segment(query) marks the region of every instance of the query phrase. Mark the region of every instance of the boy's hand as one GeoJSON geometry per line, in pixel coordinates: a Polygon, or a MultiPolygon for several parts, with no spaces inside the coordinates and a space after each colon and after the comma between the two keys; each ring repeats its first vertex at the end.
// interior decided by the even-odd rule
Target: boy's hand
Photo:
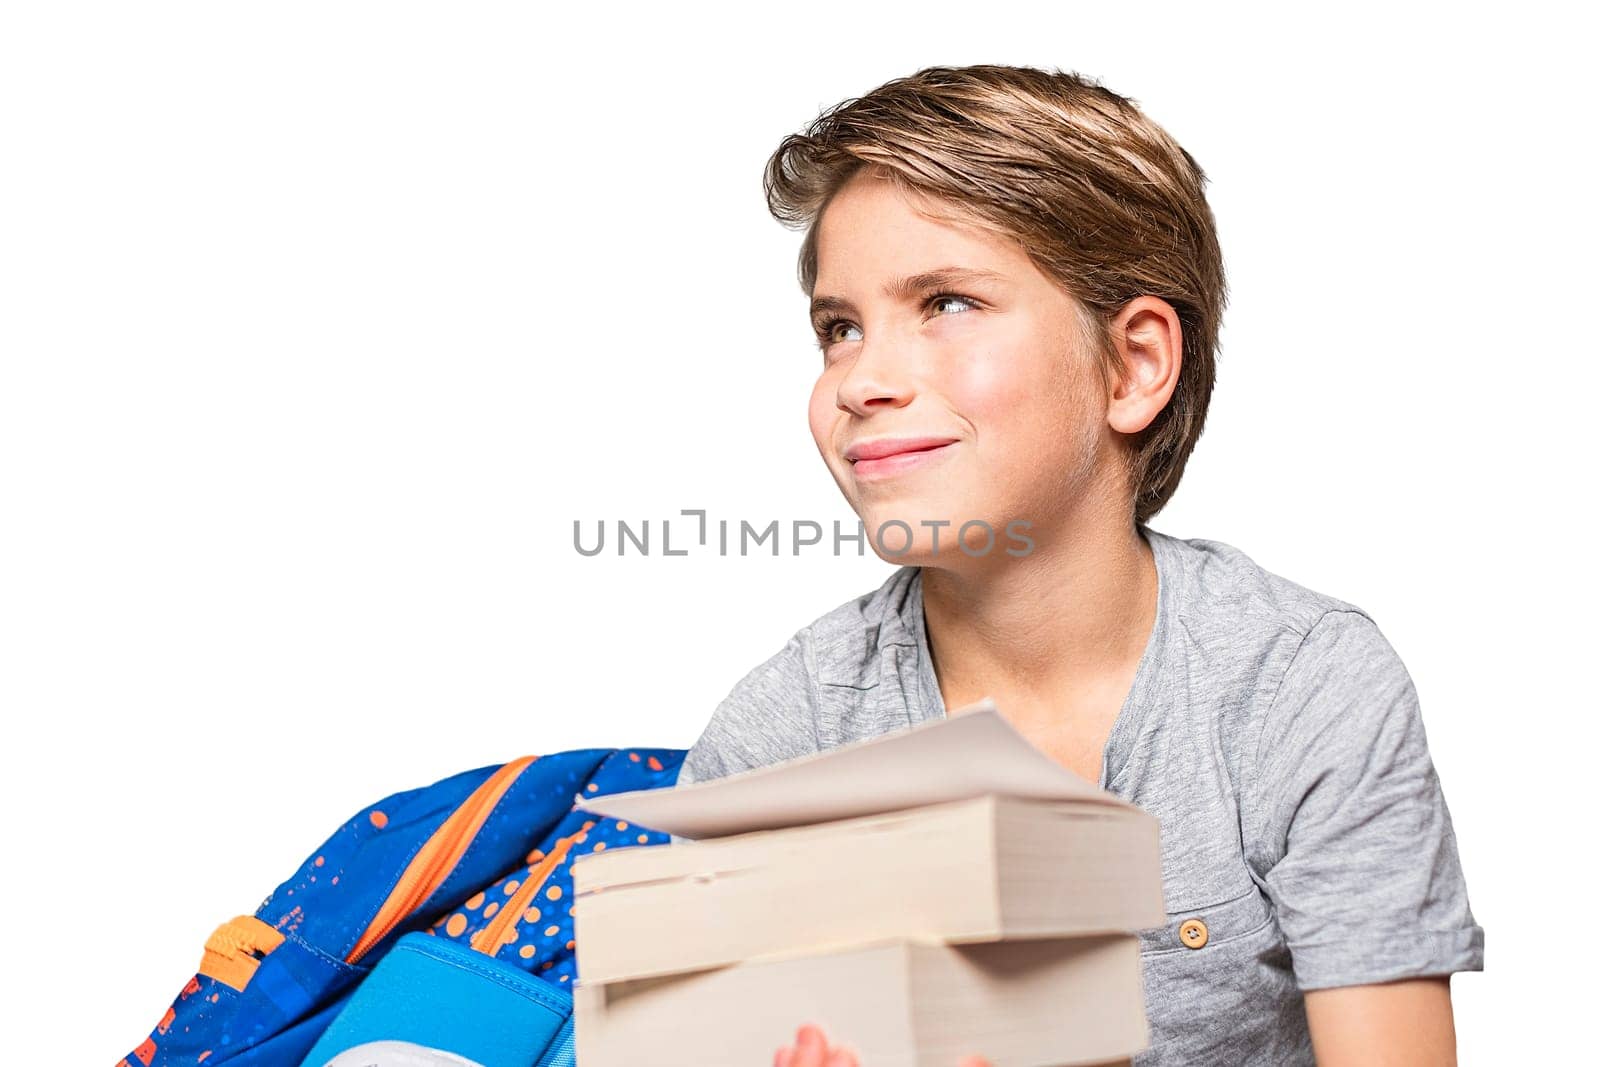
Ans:
{"type": "MultiPolygon", "coordinates": [[[[806,1023],[797,1030],[796,1044],[779,1049],[774,1058],[773,1067],[862,1067],[852,1050],[844,1047],[830,1048],[821,1029],[814,1024],[806,1023]]],[[[957,1067],[992,1067],[987,1060],[978,1056],[968,1056],[957,1067]]]]}

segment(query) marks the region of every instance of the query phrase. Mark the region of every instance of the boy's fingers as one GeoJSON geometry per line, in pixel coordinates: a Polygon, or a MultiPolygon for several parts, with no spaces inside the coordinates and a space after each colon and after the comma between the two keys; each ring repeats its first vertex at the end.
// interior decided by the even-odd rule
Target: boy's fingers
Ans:
{"type": "Polygon", "coordinates": [[[827,1045],[820,1028],[808,1023],[801,1026],[798,1031],[795,1053],[787,1067],[826,1067],[824,1062],[827,1049],[827,1045]]]}
{"type": "Polygon", "coordinates": [[[790,1067],[793,1053],[793,1048],[790,1046],[780,1047],[776,1052],[773,1063],[773,1067],[790,1067]]]}
{"type": "Polygon", "coordinates": [[[861,1067],[852,1051],[846,1048],[841,1047],[835,1049],[827,1059],[825,1067],[861,1067]]]}

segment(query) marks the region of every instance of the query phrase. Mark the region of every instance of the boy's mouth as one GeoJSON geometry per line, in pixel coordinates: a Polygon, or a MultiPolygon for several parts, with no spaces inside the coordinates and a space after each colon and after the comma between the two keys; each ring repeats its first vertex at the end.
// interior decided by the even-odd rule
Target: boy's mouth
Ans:
{"type": "Polygon", "coordinates": [[[954,443],[956,439],[940,437],[908,437],[904,438],[880,438],[850,445],[845,451],[844,457],[853,464],[863,461],[873,461],[885,459],[898,455],[930,451],[954,443]]]}
{"type": "Polygon", "coordinates": [[[857,479],[874,479],[891,477],[934,461],[948,452],[949,446],[957,442],[954,438],[899,438],[895,439],[879,439],[853,445],[845,451],[845,458],[851,462],[853,473],[857,479]]]}

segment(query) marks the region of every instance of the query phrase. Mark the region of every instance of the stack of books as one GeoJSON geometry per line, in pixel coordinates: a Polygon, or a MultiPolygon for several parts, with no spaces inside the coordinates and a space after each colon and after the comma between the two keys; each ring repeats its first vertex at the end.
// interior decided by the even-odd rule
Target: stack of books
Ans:
{"type": "Polygon", "coordinates": [[[578,983],[574,990],[578,1062],[587,1067],[764,1067],[806,1021],[820,1025],[832,1044],[852,1048],[863,1067],[952,1067],[969,1054],[983,1055],[996,1067],[1049,1067],[1123,1062],[1148,1043],[1137,930],[1164,923],[1158,826],[1152,816],[1080,779],[1027,743],[987,699],[936,722],[729,777],[681,787],[584,799],[587,811],[673,834],[671,845],[615,849],[585,856],[573,866],[578,983]]]}

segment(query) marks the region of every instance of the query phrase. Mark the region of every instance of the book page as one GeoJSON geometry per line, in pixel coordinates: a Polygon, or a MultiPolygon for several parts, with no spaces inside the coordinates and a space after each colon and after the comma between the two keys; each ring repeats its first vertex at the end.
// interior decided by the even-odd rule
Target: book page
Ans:
{"type": "Polygon", "coordinates": [[[685,838],[698,839],[835,820],[993,794],[1038,799],[1086,800],[1127,808],[1134,806],[1076,775],[1030,744],[999,712],[992,698],[987,697],[945,718],[733,775],[682,786],[577,799],[578,808],[685,838]]]}

